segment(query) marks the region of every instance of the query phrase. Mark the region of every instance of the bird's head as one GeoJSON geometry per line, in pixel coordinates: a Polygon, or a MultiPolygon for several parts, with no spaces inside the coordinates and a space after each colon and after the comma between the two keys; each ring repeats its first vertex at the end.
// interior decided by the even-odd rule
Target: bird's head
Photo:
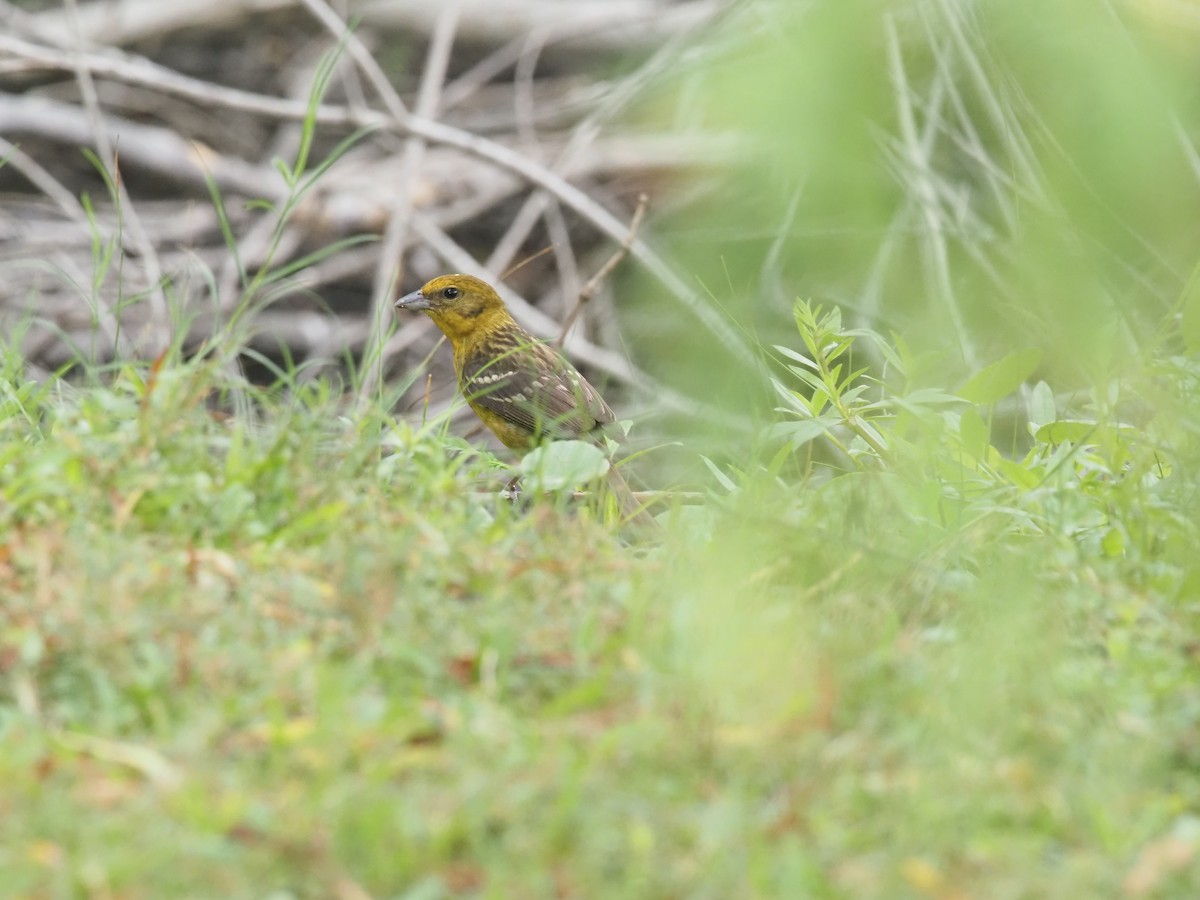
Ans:
{"type": "Polygon", "coordinates": [[[399,298],[394,304],[397,310],[425,311],[449,338],[466,334],[481,324],[483,319],[496,315],[507,315],[506,307],[495,289],[479,278],[462,274],[448,274],[431,279],[420,289],[399,298]]]}

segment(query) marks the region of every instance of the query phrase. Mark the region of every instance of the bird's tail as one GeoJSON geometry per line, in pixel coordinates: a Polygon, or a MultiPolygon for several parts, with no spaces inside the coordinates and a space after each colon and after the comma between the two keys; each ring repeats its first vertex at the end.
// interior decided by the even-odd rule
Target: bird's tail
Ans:
{"type": "Polygon", "coordinates": [[[615,466],[610,464],[607,476],[607,483],[615,499],[623,521],[648,529],[661,530],[662,526],[649,514],[646,508],[646,504],[638,500],[628,483],[615,466]]]}

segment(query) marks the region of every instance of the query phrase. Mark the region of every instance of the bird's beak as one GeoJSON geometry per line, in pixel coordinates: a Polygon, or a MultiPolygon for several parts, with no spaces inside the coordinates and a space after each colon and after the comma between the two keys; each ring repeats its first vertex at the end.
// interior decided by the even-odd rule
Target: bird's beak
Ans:
{"type": "Polygon", "coordinates": [[[417,290],[401,297],[395,301],[394,308],[412,311],[426,310],[430,309],[430,303],[420,290],[417,290]]]}

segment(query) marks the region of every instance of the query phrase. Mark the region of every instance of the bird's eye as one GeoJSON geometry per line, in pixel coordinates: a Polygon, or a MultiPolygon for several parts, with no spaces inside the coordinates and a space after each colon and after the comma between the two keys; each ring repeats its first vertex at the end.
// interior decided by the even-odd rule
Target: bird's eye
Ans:
{"type": "Polygon", "coordinates": [[[456,298],[460,295],[460,290],[456,287],[447,287],[442,290],[442,296],[446,299],[452,300],[456,298]]]}

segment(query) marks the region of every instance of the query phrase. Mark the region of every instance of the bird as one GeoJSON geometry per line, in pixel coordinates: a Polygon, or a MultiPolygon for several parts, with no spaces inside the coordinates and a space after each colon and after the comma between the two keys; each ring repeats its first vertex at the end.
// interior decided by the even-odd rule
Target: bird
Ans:
{"type": "MultiPolygon", "coordinates": [[[[495,288],[482,279],[467,274],[447,274],[433,278],[417,290],[399,297],[394,304],[397,310],[425,312],[448,339],[453,351],[453,363],[458,385],[470,408],[506,447],[523,454],[547,440],[588,440],[603,447],[605,427],[617,421],[614,412],[590,383],[558,351],[531,335],[515,320],[495,288]]],[[[640,525],[657,527],[615,467],[610,464],[607,481],[618,501],[623,517],[640,525]]]]}

